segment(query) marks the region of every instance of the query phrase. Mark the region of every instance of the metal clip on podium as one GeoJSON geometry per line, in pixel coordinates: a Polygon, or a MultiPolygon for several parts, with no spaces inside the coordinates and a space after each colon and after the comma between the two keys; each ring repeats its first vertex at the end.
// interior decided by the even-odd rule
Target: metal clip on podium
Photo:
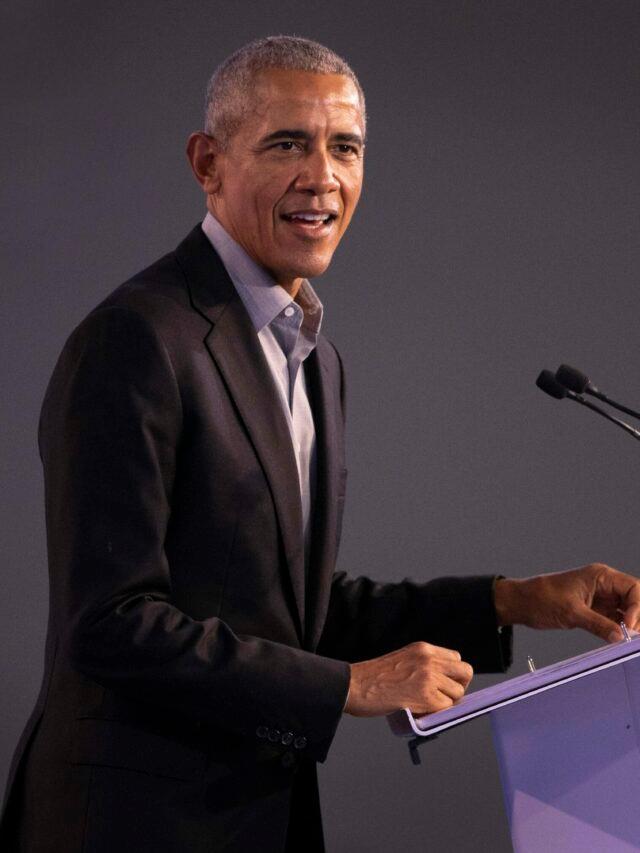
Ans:
{"type": "Polygon", "coordinates": [[[506,807],[515,853],[629,853],[640,850],[640,637],[635,637],[537,670],[465,696],[458,704],[444,711],[416,718],[407,709],[388,716],[393,733],[409,740],[410,757],[419,764],[418,746],[448,729],[488,713],[490,717],[506,807]]]}

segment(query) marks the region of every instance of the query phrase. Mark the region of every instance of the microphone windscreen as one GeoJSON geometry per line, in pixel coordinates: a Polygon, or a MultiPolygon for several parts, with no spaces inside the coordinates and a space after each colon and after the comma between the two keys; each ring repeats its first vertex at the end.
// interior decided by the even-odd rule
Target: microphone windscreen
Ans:
{"type": "Polygon", "coordinates": [[[576,393],[581,394],[586,390],[589,384],[588,377],[576,369],[563,363],[556,372],[556,378],[558,382],[566,388],[576,393]]]}
{"type": "Polygon", "coordinates": [[[537,387],[556,399],[564,399],[567,395],[567,391],[565,387],[559,383],[552,371],[547,370],[543,370],[539,375],[536,381],[537,387]]]}

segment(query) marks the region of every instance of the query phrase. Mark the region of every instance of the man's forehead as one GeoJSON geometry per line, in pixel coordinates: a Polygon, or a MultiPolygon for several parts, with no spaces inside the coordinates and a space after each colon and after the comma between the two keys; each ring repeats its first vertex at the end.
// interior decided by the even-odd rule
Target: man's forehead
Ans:
{"type": "Polygon", "coordinates": [[[266,121],[276,120],[286,115],[303,120],[319,109],[326,110],[329,114],[362,124],[362,110],[358,92],[352,80],[347,76],[335,74],[321,74],[283,69],[268,69],[260,72],[256,77],[256,112],[266,121]]]}

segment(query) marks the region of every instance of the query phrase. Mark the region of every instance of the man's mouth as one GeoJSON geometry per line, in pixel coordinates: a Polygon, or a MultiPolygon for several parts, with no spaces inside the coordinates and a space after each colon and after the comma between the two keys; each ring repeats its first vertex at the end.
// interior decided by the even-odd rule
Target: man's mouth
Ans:
{"type": "Polygon", "coordinates": [[[287,213],[281,215],[281,219],[290,224],[298,233],[316,236],[326,236],[332,229],[333,223],[337,218],[338,214],[334,211],[310,211],[294,211],[287,213]]]}

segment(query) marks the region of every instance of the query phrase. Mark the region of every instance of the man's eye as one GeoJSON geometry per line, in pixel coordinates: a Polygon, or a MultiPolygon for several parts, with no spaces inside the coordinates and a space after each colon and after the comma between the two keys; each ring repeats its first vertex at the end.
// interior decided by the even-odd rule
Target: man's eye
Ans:
{"type": "Polygon", "coordinates": [[[339,154],[358,154],[358,150],[355,146],[348,144],[339,144],[337,147],[339,154]]]}
{"type": "Polygon", "coordinates": [[[286,151],[290,151],[294,150],[295,142],[291,140],[286,140],[277,143],[275,147],[281,150],[286,151]]]}

